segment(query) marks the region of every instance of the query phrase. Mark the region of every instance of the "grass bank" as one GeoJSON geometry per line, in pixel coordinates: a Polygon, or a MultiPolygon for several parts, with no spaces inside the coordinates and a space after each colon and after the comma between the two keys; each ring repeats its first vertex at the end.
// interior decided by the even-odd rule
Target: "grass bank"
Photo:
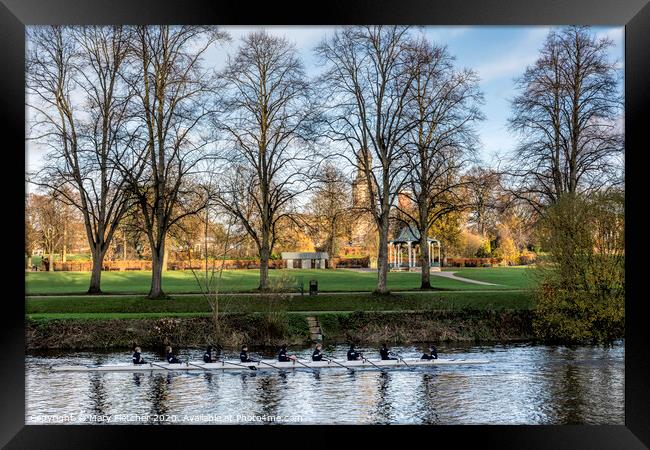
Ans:
{"type": "MultiPolygon", "coordinates": [[[[353,292],[372,291],[376,288],[377,272],[360,272],[341,269],[337,270],[301,269],[289,270],[270,270],[270,278],[290,275],[303,281],[306,290],[310,280],[315,279],[318,283],[321,292],[353,292]]],[[[84,294],[87,290],[90,277],[90,272],[26,272],[26,294],[31,295],[64,294],[84,294]]],[[[535,282],[528,267],[497,267],[470,269],[465,268],[451,269],[459,276],[499,284],[488,288],[496,290],[526,289],[532,287],[535,282]]],[[[105,293],[120,293],[145,294],[149,291],[151,276],[149,271],[127,271],[123,272],[103,272],[102,277],[102,288],[105,293]]],[[[225,270],[223,274],[220,288],[221,292],[252,292],[257,288],[259,281],[259,270],[225,270]]],[[[168,271],[163,274],[163,290],[169,294],[180,293],[198,293],[197,284],[192,271],[168,271]]],[[[394,272],[388,274],[388,289],[395,291],[420,289],[420,272],[394,272]]],[[[485,286],[434,276],[430,277],[434,289],[466,291],[486,290],[485,286]]]]}
{"type": "MultiPolygon", "coordinates": [[[[137,344],[146,348],[159,348],[168,343],[178,347],[204,346],[208,342],[229,346],[238,346],[245,342],[252,345],[277,345],[284,342],[294,345],[301,345],[310,342],[306,314],[296,313],[275,312],[271,313],[229,313],[222,315],[218,332],[214,327],[209,317],[152,317],[127,320],[116,318],[102,320],[80,319],[28,319],[26,325],[27,349],[64,349],[125,348],[137,344]]],[[[532,310],[484,310],[463,309],[442,311],[344,312],[314,312],[321,325],[324,339],[328,344],[345,342],[407,344],[405,343],[462,341],[467,342],[499,341],[504,342],[532,338],[532,310]]]]}
{"type": "MultiPolygon", "coordinates": [[[[422,293],[404,293],[387,296],[378,296],[366,293],[340,294],[320,294],[316,296],[291,296],[280,298],[269,298],[257,295],[223,296],[219,304],[219,311],[223,313],[285,312],[354,311],[432,311],[468,309],[497,311],[507,309],[527,310],[533,308],[533,299],[528,291],[453,292],[439,291],[422,293]]],[[[51,297],[28,298],[26,302],[26,311],[28,318],[43,320],[48,318],[57,319],[71,318],[88,319],[137,318],[192,315],[204,316],[212,311],[207,301],[200,296],[178,296],[162,300],[148,300],[141,296],[113,296],[87,297],[71,296],[69,297],[51,297]]]]}

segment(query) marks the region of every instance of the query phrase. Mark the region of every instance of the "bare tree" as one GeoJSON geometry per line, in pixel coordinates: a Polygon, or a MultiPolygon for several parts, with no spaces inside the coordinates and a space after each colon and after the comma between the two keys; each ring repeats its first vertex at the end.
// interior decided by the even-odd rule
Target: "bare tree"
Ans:
{"type": "Polygon", "coordinates": [[[30,199],[30,205],[33,211],[32,218],[32,225],[36,233],[37,240],[43,248],[44,254],[48,255],[47,271],[54,271],[54,253],[60,246],[63,239],[63,217],[60,213],[60,200],[55,191],[51,190],[44,195],[31,194],[30,199]]]}
{"type": "Polygon", "coordinates": [[[167,235],[170,228],[185,216],[199,213],[206,205],[196,200],[200,195],[188,181],[198,174],[197,165],[205,156],[205,147],[211,141],[201,131],[212,111],[208,106],[207,96],[212,88],[212,81],[209,73],[202,68],[202,56],[213,43],[227,39],[227,35],[212,27],[192,26],[139,26],[135,28],[132,49],[135,60],[128,82],[134,90],[138,105],[137,113],[144,130],[141,147],[133,153],[130,164],[120,163],[120,167],[141,210],[144,228],[151,248],[152,266],[152,281],[148,297],[154,299],[163,297],[162,280],[167,235]]]}
{"type": "Polygon", "coordinates": [[[316,52],[327,66],[321,80],[323,95],[327,97],[330,114],[328,120],[327,133],[334,142],[342,147],[341,154],[352,167],[365,173],[366,184],[368,191],[368,208],[377,226],[379,233],[377,293],[387,293],[388,253],[388,235],[391,209],[404,182],[404,171],[403,156],[407,135],[414,125],[403,112],[409,100],[409,91],[413,75],[408,70],[404,51],[408,45],[408,28],[397,26],[348,27],[337,31],[318,46],[316,52]]]}
{"type": "Polygon", "coordinates": [[[236,217],[224,215],[222,211],[217,211],[212,200],[215,196],[212,191],[215,184],[210,176],[197,186],[197,190],[201,191],[205,207],[200,215],[187,216],[186,220],[177,222],[178,241],[187,249],[187,259],[192,273],[203,297],[211,308],[215,335],[218,339],[221,335],[220,309],[222,278],[226,260],[231,252],[241,244],[245,235],[236,233],[236,217]],[[199,254],[202,258],[202,268],[195,267],[196,259],[196,234],[201,234],[199,254]],[[224,224],[218,220],[225,216],[228,221],[224,224]],[[192,221],[190,228],[184,226],[187,221],[192,221]]]}
{"type": "Polygon", "coordinates": [[[463,194],[466,181],[460,176],[463,168],[474,159],[478,141],[474,124],[483,118],[479,108],[483,100],[476,74],[470,70],[457,70],[454,66],[454,59],[445,48],[434,45],[422,38],[409,49],[409,70],[414,80],[409,91],[410,99],[408,110],[417,124],[410,132],[408,150],[405,154],[407,177],[406,188],[400,194],[410,200],[406,205],[414,205],[414,209],[402,207],[398,201],[397,208],[417,230],[420,241],[421,289],[430,289],[429,231],[435,222],[446,215],[468,206],[463,194]]]}
{"type": "Polygon", "coordinates": [[[596,38],[587,27],[571,26],[558,31],[550,32],[535,64],[527,69],[516,82],[520,93],[512,102],[511,128],[521,136],[521,145],[511,154],[510,167],[505,171],[513,180],[513,191],[539,209],[545,205],[556,203],[563,194],[598,190],[604,186],[622,183],[621,169],[623,142],[621,122],[622,102],[619,84],[620,72],[615,61],[610,63],[607,52],[614,42],[606,38],[596,38]]]}
{"type": "Polygon", "coordinates": [[[25,197],[26,202],[25,205],[25,251],[26,261],[25,263],[26,269],[31,270],[32,266],[32,257],[38,243],[38,233],[35,225],[37,220],[36,213],[34,206],[33,193],[25,197]]]}
{"type": "Polygon", "coordinates": [[[488,235],[488,230],[494,229],[498,220],[497,214],[499,209],[502,205],[501,197],[504,191],[501,185],[501,176],[496,170],[479,167],[474,167],[466,174],[467,180],[467,194],[470,205],[468,221],[478,234],[484,237],[488,235]]]}
{"type": "Polygon", "coordinates": [[[228,60],[227,66],[221,75],[223,85],[225,110],[215,126],[225,134],[229,150],[225,159],[229,169],[221,181],[218,202],[222,208],[241,222],[256,245],[260,258],[260,276],[259,289],[264,291],[269,289],[268,278],[269,260],[277,238],[277,228],[280,221],[290,216],[291,206],[297,197],[308,189],[314,154],[311,142],[314,136],[313,125],[316,118],[316,109],[311,102],[310,88],[295,47],[285,39],[260,31],[245,36],[236,55],[228,60]]]}
{"type": "Polygon", "coordinates": [[[73,27],[48,26],[33,28],[28,35],[30,49],[27,60],[27,73],[28,105],[34,116],[32,123],[32,138],[49,147],[44,166],[29,178],[32,183],[54,190],[64,202],[77,208],[82,214],[93,263],[88,293],[101,293],[100,285],[102,262],[117,228],[128,206],[129,198],[125,188],[125,179],[112,162],[121,159],[133,138],[129,108],[131,92],[123,81],[124,69],[129,56],[129,40],[131,36],[127,28],[119,26],[107,27],[73,27]]]}
{"type": "Polygon", "coordinates": [[[339,251],[339,242],[346,234],[347,228],[352,219],[350,202],[349,183],[341,170],[331,163],[326,163],[322,168],[317,178],[319,182],[312,197],[310,207],[313,219],[309,226],[321,240],[324,251],[328,252],[329,258],[329,267],[334,268],[333,260],[339,251]]]}

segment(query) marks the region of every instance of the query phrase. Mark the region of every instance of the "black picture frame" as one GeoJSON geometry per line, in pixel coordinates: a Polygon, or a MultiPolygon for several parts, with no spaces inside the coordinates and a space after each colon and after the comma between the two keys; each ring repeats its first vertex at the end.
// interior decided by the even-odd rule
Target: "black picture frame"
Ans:
{"type": "Polygon", "coordinates": [[[643,114],[650,100],[650,5],[647,0],[493,0],[435,1],[427,0],[371,1],[330,1],[315,5],[305,2],[266,2],[262,5],[240,2],[194,1],[188,4],[166,0],[105,0],[99,3],[80,0],[2,0],[0,7],[0,112],[5,131],[2,135],[4,196],[3,203],[14,227],[5,237],[12,246],[5,256],[4,282],[12,287],[2,297],[2,347],[0,364],[2,399],[0,443],[8,448],[111,448],[148,445],[153,437],[162,437],[167,447],[185,443],[188,436],[213,435],[212,430],[192,426],[154,427],[126,426],[25,426],[25,373],[24,368],[25,326],[24,283],[24,269],[21,262],[24,204],[17,186],[25,186],[24,173],[25,118],[24,83],[25,25],[42,24],[184,23],[308,25],[363,24],[464,25],[545,25],[581,24],[625,26],[626,234],[628,238],[626,256],[625,426],[439,426],[433,429],[426,426],[374,427],[290,427],[288,435],[286,427],[256,427],[220,426],[215,435],[220,440],[230,437],[259,445],[259,432],[283,432],[282,438],[275,433],[264,438],[287,440],[296,446],[296,430],[304,445],[339,445],[354,432],[354,441],[361,443],[367,438],[397,433],[402,443],[415,444],[413,437],[431,440],[427,445],[439,445],[442,440],[453,439],[455,445],[473,442],[484,447],[513,448],[593,448],[647,448],[650,444],[650,391],[645,384],[649,378],[650,358],[646,321],[650,316],[650,307],[642,292],[643,236],[643,223],[645,189],[643,154],[647,144],[643,114]]]}

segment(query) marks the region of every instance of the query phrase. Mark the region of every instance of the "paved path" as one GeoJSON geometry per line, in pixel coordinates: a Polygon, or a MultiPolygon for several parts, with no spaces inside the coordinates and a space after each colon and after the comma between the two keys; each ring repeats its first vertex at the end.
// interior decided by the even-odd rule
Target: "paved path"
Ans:
{"type": "Polygon", "coordinates": [[[461,277],[455,275],[456,272],[442,271],[432,271],[431,274],[432,275],[438,276],[463,282],[481,285],[494,286],[500,286],[497,284],[470,279],[461,277]]]}
{"type": "MultiPolygon", "coordinates": [[[[460,277],[455,275],[456,272],[446,271],[437,271],[430,271],[431,275],[439,276],[442,277],[458,281],[463,282],[474,284],[490,286],[500,286],[497,284],[486,282],[460,277]]],[[[376,272],[378,269],[362,268],[355,268],[353,269],[344,269],[357,272],[376,272]]]]}

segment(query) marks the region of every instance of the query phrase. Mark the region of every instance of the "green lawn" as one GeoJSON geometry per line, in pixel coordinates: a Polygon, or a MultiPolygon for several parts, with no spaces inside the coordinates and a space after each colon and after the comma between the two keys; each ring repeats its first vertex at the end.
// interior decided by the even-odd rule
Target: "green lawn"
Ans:
{"type": "MultiPolygon", "coordinates": [[[[519,267],[471,268],[449,269],[457,272],[459,276],[500,284],[499,286],[483,286],[432,276],[430,281],[434,287],[439,289],[464,291],[525,289],[531,286],[531,281],[526,275],[528,269],[519,267]]],[[[376,272],[357,272],[346,270],[271,270],[269,275],[273,278],[283,275],[302,277],[305,289],[308,289],[309,280],[316,279],[322,292],[371,291],[375,289],[377,276],[376,272]]],[[[49,294],[82,294],[87,290],[90,272],[26,272],[26,291],[28,295],[49,294]]],[[[145,294],[149,291],[151,273],[144,271],[127,271],[123,272],[103,272],[102,277],[102,290],[107,293],[122,293],[145,294]]],[[[221,288],[222,292],[251,292],[258,286],[259,270],[224,270],[221,288]]],[[[195,293],[199,291],[198,286],[191,271],[168,271],[163,276],[163,289],[168,293],[195,293]]],[[[420,284],[420,272],[399,272],[388,274],[388,288],[393,291],[418,289],[420,284]]]]}
{"type": "Polygon", "coordinates": [[[442,270],[456,272],[455,275],[460,277],[502,285],[514,288],[526,289],[533,288],[537,283],[535,279],[535,273],[534,266],[516,266],[512,267],[478,268],[446,268],[442,270]]]}
{"type": "MultiPolygon", "coordinates": [[[[449,292],[442,291],[422,294],[410,293],[387,296],[374,296],[370,294],[323,294],[316,296],[294,296],[273,300],[260,296],[245,295],[224,297],[220,302],[219,309],[222,313],[281,311],[292,312],[387,311],[409,311],[459,309],[530,309],[532,305],[532,297],[525,291],[491,292],[449,292]]],[[[125,296],[85,297],[74,296],[50,298],[28,298],[26,311],[29,318],[86,318],[91,315],[96,318],[145,317],[188,315],[202,315],[210,312],[210,308],[206,300],[199,296],[184,296],[161,300],[148,300],[140,296],[125,296]]]]}

